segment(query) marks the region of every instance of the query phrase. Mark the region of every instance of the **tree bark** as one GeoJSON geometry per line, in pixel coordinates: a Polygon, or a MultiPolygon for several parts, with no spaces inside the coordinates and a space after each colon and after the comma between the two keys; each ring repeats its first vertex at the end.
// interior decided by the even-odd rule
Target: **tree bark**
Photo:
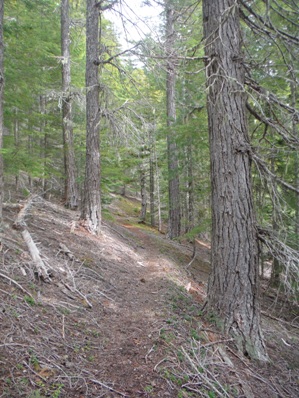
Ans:
{"type": "MultiPolygon", "coordinates": [[[[290,71],[291,79],[290,85],[291,97],[291,104],[294,109],[296,109],[298,93],[297,95],[297,83],[295,69],[292,64],[290,71]]],[[[296,248],[299,249],[299,195],[297,192],[296,197],[296,211],[295,224],[296,244],[296,248]]],[[[299,154],[296,150],[295,157],[295,186],[299,191],[299,154]]],[[[298,120],[294,114],[292,121],[292,132],[293,136],[299,138],[298,129],[298,120]]]]}
{"type": "Polygon", "coordinates": [[[140,173],[140,187],[141,201],[140,222],[145,222],[146,220],[147,204],[147,200],[146,179],[146,174],[147,170],[146,163],[146,156],[147,148],[143,145],[141,149],[140,158],[141,156],[140,173]]]}
{"type": "Polygon", "coordinates": [[[155,227],[156,224],[155,219],[155,131],[155,127],[149,132],[150,138],[150,157],[149,161],[150,183],[150,211],[151,227],[155,227]]]}
{"type": "Polygon", "coordinates": [[[3,119],[3,100],[4,82],[4,78],[3,59],[4,55],[3,34],[3,23],[4,5],[4,1],[0,1],[0,228],[2,225],[2,221],[3,217],[2,214],[3,192],[3,160],[2,156],[3,140],[3,126],[4,128],[3,119]]]}
{"type": "Polygon", "coordinates": [[[61,41],[62,63],[62,89],[63,93],[62,104],[62,120],[63,132],[64,154],[65,176],[65,206],[73,210],[78,207],[78,189],[76,181],[76,172],[75,155],[73,139],[72,116],[71,84],[71,74],[70,51],[70,31],[69,0],[61,0],[61,41]]]}
{"type": "Polygon", "coordinates": [[[86,109],[86,163],[84,189],[84,198],[81,216],[85,223],[88,230],[92,233],[98,235],[101,231],[101,206],[100,183],[100,150],[99,127],[99,94],[98,71],[97,61],[98,59],[99,27],[99,12],[97,6],[98,0],[87,0],[86,17],[86,109]]]}
{"type": "Polygon", "coordinates": [[[141,205],[140,218],[140,222],[145,222],[146,220],[147,204],[147,200],[146,181],[146,170],[144,165],[141,165],[140,179],[141,197],[141,205]]]}
{"type": "Polygon", "coordinates": [[[258,280],[258,246],[255,213],[253,207],[250,162],[250,148],[246,115],[246,96],[244,88],[244,67],[242,62],[240,25],[238,3],[234,0],[203,0],[203,10],[208,98],[208,113],[210,145],[212,194],[212,240],[211,259],[212,269],[208,286],[207,310],[220,321],[224,331],[234,337],[239,348],[245,355],[267,361],[267,355],[261,331],[258,280]]]}
{"type": "Polygon", "coordinates": [[[172,239],[178,237],[181,231],[180,191],[179,180],[177,147],[175,137],[175,131],[173,127],[176,119],[175,92],[176,73],[175,68],[174,43],[175,36],[174,23],[174,9],[170,2],[171,1],[166,1],[166,56],[167,60],[166,71],[166,86],[167,108],[167,125],[168,129],[167,138],[168,166],[168,180],[169,202],[168,236],[172,239]]]}
{"type": "MultiPolygon", "coordinates": [[[[16,107],[15,111],[14,126],[14,144],[16,151],[18,151],[19,143],[19,125],[18,114],[18,110],[16,107]]],[[[18,192],[20,188],[19,183],[19,171],[16,171],[15,177],[16,189],[18,192]]]]}
{"type": "Polygon", "coordinates": [[[42,160],[43,158],[43,175],[41,180],[42,192],[42,196],[43,198],[47,198],[47,193],[48,187],[47,180],[48,168],[47,164],[48,164],[47,158],[48,146],[48,135],[46,127],[46,121],[45,116],[47,112],[46,110],[47,100],[45,96],[41,95],[39,99],[39,110],[41,115],[43,115],[40,122],[40,134],[42,138],[40,140],[40,156],[42,160]]]}

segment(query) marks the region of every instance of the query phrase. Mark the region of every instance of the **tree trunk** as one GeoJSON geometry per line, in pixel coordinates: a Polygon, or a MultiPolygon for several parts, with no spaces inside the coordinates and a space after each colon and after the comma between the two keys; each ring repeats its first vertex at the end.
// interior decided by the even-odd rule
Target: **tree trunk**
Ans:
{"type": "Polygon", "coordinates": [[[45,121],[46,109],[47,101],[45,96],[41,95],[39,104],[40,108],[40,114],[43,115],[43,116],[40,123],[40,134],[42,138],[40,140],[40,156],[42,160],[43,158],[43,175],[41,180],[42,192],[42,197],[45,198],[47,197],[47,188],[48,190],[47,183],[47,163],[48,139],[48,135],[46,129],[46,119],[45,121]]]}
{"type": "MultiPolygon", "coordinates": [[[[17,107],[15,111],[14,126],[14,146],[16,151],[18,151],[19,145],[19,124],[18,115],[18,111],[17,107]]],[[[20,188],[19,183],[19,171],[16,171],[15,180],[16,185],[16,189],[18,192],[20,188]]]]}
{"type": "Polygon", "coordinates": [[[143,165],[141,165],[140,177],[141,197],[141,203],[140,220],[141,222],[145,222],[146,218],[147,205],[147,201],[146,182],[146,171],[144,163],[143,165]]]}
{"type": "Polygon", "coordinates": [[[81,217],[90,232],[97,235],[101,232],[101,206],[100,183],[100,150],[99,127],[99,94],[98,71],[97,62],[98,58],[99,28],[99,12],[97,6],[98,0],[87,0],[86,17],[86,163],[84,187],[84,198],[81,217]]]}
{"type": "MultiPolygon", "coordinates": [[[[295,70],[293,64],[290,71],[291,79],[290,85],[291,95],[291,104],[294,109],[296,109],[297,101],[297,83],[295,70]]],[[[299,249],[299,195],[297,192],[296,209],[295,225],[296,243],[296,248],[299,249]]],[[[295,157],[295,186],[299,191],[299,154],[296,150],[295,157]]],[[[292,121],[292,130],[293,136],[299,138],[298,129],[298,120],[294,114],[292,121]]]]}
{"type": "Polygon", "coordinates": [[[3,57],[4,56],[3,35],[3,23],[4,5],[4,1],[0,1],[0,228],[2,225],[2,221],[3,217],[2,214],[3,192],[3,160],[2,156],[3,138],[3,126],[4,128],[3,119],[3,102],[4,80],[3,57]]]}
{"type": "Polygon", "coordinates": [[[175,137],[175,131],[173,127],[176,118],[175,95],[175,87],[176,75],[175,68],[174,45],[175,34],[174,27],[174,9],[168,0],[166,3],[166,55],[167,59],[166,86],[167,108],[167,125],[168,129],[167,138],[168,166],[168,173],[169,207],[168,234],[171,239],[178,237],[180,234],[181,225],[180,202],[180,193],[178,167],[178,162],[177,147],[175,137]]]}
{"type": "Polygon", "coordinates": [[[212,269],[208,286],[207,310],[220,320],[224,331],[234,337],[239,348],[246,355],[267,361],[267,355],[261,331],[258,283],[258,246],[255,215],[253,207],[250,164],[250,148],[246,115],[246,96],[244,88],[244,67],[242,62],[240,25],[238,4],[233,0],[203,0],[203,9],[207,81],[208,93],[208,113],[210,144],[212,192],[212,242],[211,257],[212,269]]]}
{"type": "Polygon", "coordinates": [[[150,178],[150,213],[151,227],[155,227],[156,224],[155,219],[155,127],[149,132],[150,136],[150,157],[149,162],[150,162],[149,166],[150,178]]]}
{"type": "Polygon", "coordinates": [[[75,156],[73,139],[72,116],[71,85],[71,74],[70,51],[70,28],[69,5],[69,0],[61,0],[61,41],[62,63],[62,89],[63,93],[62,106],[62,119],[63,132],[64,154],[65,176],[65,206],[71,209],[76,209],[78,206],[78,189],[76,181],[76,173],[75,156]]]}
{"type": "Polygon", "coordinates": [[[188,137],[188,142],[185,148],[186,156],[186,200],[185,198],[186,206],[186,230],[185,228],[186,233],[190,232],[194,227],[195,222],[194,221],[194,187],[193,164],[193,153],[192,136],[188,137]]]}
{"type": "Polygon", "coordinates": [[[160,185],[160,172],[158,164],[157,153],[156,149],[154,152],[155,169],[156,185],[157,209],[158,213],[158,231],[161,232],[162,232],[162,223],[161,204],[160,185]]]}

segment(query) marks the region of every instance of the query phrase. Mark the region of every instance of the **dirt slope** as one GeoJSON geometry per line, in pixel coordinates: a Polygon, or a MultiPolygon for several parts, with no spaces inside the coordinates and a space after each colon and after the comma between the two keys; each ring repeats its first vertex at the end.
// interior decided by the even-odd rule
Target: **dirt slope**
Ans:
{"type": "MultiPolygon", "coordinates": [[[[196,261],[186,270],[193,249],[186,243],[171,242],[154,230],[138,224],[132,208],[136,205],[129,200],[116,197],[109,209],[111,221],[104,221],[103,235],[98,238],[90,235],[77,223],[79,214],[37,197],[26,218],[27,227],[38,247],[45,264],[51,269],[51,283],[45,283],[36,277],[34,265],[19,231],[13,230],[11,225],[16,216],[16,210],[7,207],[5,211],[6,225],[1,237],[0,316],[0,397],[53,397],[85,398],[100,397],[229,397],[299,397],[298,378],[298,323],[296,308],[287,307],[288,318],[282,319],[282,313],[274,312],[275,318],[281,317],[281,322],[265,316],[264,329],[273,363],[261,366],[238,355],[232,342],[217,332],[212,317],[203,319],[201,312],[208,272],[209,249],[198,244],[196,261]],[[63,251],[61,243],[69,249],[68,255],[63,251]]],[[[273,304],[271,297],[267,296],[267,303],[273,304]]]]}

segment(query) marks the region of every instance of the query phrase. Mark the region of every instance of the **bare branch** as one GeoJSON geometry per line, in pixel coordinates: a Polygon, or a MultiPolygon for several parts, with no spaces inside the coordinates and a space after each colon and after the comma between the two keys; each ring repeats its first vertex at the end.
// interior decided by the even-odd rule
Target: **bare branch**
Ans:
{"type": "Polygon", "coordinates": [[[33,298],[33,297],[30,292],[29,292],[24,288],[17,282],[6,275],[2,273],[0,273],[0,277],[1,277],[7,280],[17,286],[22,292],[26,294],[32,298],[33,298]]]}
{"type": "MultiPolygon", "coordinates": [[[[94,62],[95,65],[99,65],[111,63],[111,61],[112,61],[120,56],[130,52],[132,53],[132,50],[137,47],[141,44],[139,41],[138,43],[129,49],[127,49],[112,56],[106,60],[98,60],[94,62]]],[[[114,64],[113,66],[115,66],[114,64]]]]}
{"type": "Polygon", "coordinates": [[[247,101],[246,107],[253,116],[259,121],[270,127],[272,127],[284,140],[292,149],[296,149],[296,143],[298,146],[299,142],[299,138],[289,133],[289,131],[281,124],[277,122],[276,122],[271,118],[269,118],[264,115],[259,114],[253,107],[252,108],[248,102],[247,101]]]}
{"type": "Polygon", "coordinates": [[[275,181],[276,181],[283,186],[289,190],[295,192],[299,195],[299,189],[283,180],[271,171],[263,160],[255,154],[256,153],[251,152],[251,156],[254,161],[256,165],[256,166],[261,173],[270,177],[275,181]]]}
{"type": "Polygon", "coordinates": [[[292,294],[297,295],[299,290],[299,284],[294,282],[298,281],[299,269],[299,252],[286,244],[280,240],[278,238],[272,231],[258,228],[258,237],[261,242],[266,246],[273,257],[277,259],[284,269],[281,276],[281,281],[285,289],[287,294],[291,295],[292,294]]]}

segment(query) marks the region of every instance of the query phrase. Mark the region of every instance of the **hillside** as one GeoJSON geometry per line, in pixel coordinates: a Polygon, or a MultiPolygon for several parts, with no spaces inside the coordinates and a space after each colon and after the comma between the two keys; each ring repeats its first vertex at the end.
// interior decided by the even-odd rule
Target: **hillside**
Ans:
{"type": "MultiPolygon", "coordinates": [[[[79,213],[69,211],[58,203],[48,201],[36,196],[25,217],[26,227],[37,246],[43,262],[49,273],[49,280],[45,281],[39,277],[20,230],[11,228],[21,207],[14,205],[18,198],[8,200],[4,209],[5,227],[1,234],[0,311],[0,397],[19,398],[65,397],[69,398],[116,397],[247,397],[299,397],[299,308],[284,302],[269,289],[265,291],[263,303],[263,328],[271,362],[267,364],[258,364],[239,355],[232,341],[218,332],[212,315],[203,317],[202,312],[209,269],[209,246],[198,240],[196,260],[188,267],[192,254],[192,246],[186,242],[172,242],[152,228],[138,223],[137,210],[139,203],[132,199],[116,196],[104,212],[103,234],[99,238],[92,236],[78,224],[79,213]]],[[[20,204],[26,203],[21,197],[20,204]]]]}

